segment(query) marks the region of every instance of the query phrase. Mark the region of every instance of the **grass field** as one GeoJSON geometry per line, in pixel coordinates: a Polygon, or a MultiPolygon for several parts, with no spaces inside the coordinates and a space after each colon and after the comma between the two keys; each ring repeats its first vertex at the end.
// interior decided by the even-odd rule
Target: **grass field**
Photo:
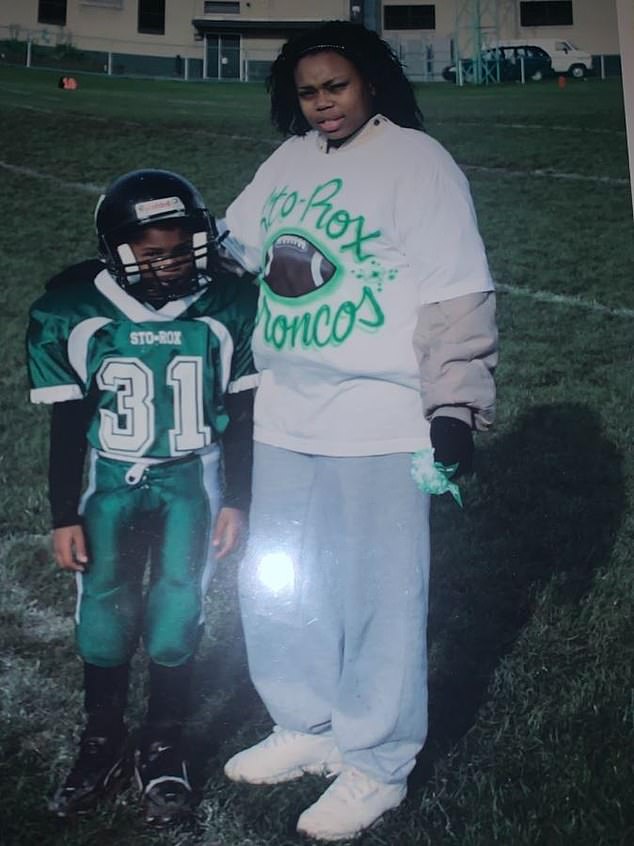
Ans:
{"type": "MultiPolygon", "coordinates": [[[[443,84],[417,88],[429,132],[445,144],[468,174],[500,295],[499,422],[494,432],[478,440],[477,476],[465,486],[465,512],[443,500],[434,502],[430,637],[430,739],[411,778],[409,797],[403,807],[358,841],[362,846],[425,844],[465,846],[626,846],[634,842],[634,596],[633,439],[634,243],[622,99],[618,82],[596,80],[558,88],[555,81],[532,85],[461,89],[443,84]]],[[[0,842],[5,846],[146,846],[283,846],[300,842],[293,828],[298,815],[324,788],[316,776],[275,788],[238,787],[224,780],[221,766],[229,755],[266,734],[270,723],[247,678],[235,596],[235,561],[221,569],[208,599],[208,630],[198,665],[194,715],[189,729],[195,774],[202,796],[193,824],[161,833],[146,831],[132,789],[121,800],[76,825],[59,825],[47,815],[45,798],[70,762],[81,719],[80,666],[72,646],[73,583],[52,564],[47,544],[48,514],[45,491],[47,411],[27,404],[23,343],[27,309],[53,271],[95,253],[91,216],[100,187],[122,172],[142,166],[173,168],[193,180],[219,214],[278,141],[269,124],[266,94],[261,86],[168,83],[81,77],[78,92],[58,91],[55,73],[2,68],[0,72],[0,138],[3,341],[0,389],[3,411],[0,427],[0,554],[4,585],[0,598],[0,842]]],[[[136,673],[130,719],[142,712],[142,683],[136,673]]]]}

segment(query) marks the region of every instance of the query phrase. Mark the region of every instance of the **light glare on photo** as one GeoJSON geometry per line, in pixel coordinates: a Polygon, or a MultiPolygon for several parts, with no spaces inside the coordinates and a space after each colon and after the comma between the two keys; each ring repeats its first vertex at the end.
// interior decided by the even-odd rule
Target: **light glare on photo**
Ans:
{"type": "Polygon", "coordinates": [[[288,553],[281,551],[268,552],[260,558],[257,568],[257,578],[260,583],[273,593],[293,591],[295,583],[295,570],[292,557],[288,553]]]}

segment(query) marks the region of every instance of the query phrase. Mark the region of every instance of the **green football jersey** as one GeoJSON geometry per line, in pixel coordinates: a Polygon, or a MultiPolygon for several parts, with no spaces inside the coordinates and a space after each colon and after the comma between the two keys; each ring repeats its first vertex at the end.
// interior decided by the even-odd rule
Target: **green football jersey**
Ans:
{"type": "Polygon", "coordinates": [[[59,286],[47,292],[31,307],[27,341],[32,402],[52,403],[86,397],[95,409],[88,431],[89,444],[103,454],[129,461],[174,458],[207,448],[225,430],[228,420],[224,403],[224,394],[252,388],[258,383],[251,353],[251,338],[256,312],[257,288],[250,282],[221,278],[210,283],[209,288],[156,309],[137,301],[118,286],[105,268],[92,278],[59,286]]]}

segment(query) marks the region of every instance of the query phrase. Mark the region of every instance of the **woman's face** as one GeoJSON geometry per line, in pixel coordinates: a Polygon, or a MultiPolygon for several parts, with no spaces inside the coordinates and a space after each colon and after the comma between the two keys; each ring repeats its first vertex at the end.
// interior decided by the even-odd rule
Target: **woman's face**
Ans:
{"type": "Polygon", "coordinates": [[[294,73],[297,92],[301,110],[309,125],[331,140],[341,140],[351,135],[365,123],[374,113],[372,91],[355,66],[338,52],[330,50],[309,54],[299,60],[294,73]]]}

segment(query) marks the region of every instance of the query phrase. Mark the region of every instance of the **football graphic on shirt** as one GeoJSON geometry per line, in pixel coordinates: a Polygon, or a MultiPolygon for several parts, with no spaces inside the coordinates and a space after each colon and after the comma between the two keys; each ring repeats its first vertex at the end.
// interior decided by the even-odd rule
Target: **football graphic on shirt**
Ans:
{"type": "Polygon", "coordinates": [[[300,297],[316,290],[331,280],[336,271],[335,265],[311,242],[304,237],[294,234],[284,234],[277,237],[267,249],[263,278],[272,291],[282,297],[300,297]]]}

